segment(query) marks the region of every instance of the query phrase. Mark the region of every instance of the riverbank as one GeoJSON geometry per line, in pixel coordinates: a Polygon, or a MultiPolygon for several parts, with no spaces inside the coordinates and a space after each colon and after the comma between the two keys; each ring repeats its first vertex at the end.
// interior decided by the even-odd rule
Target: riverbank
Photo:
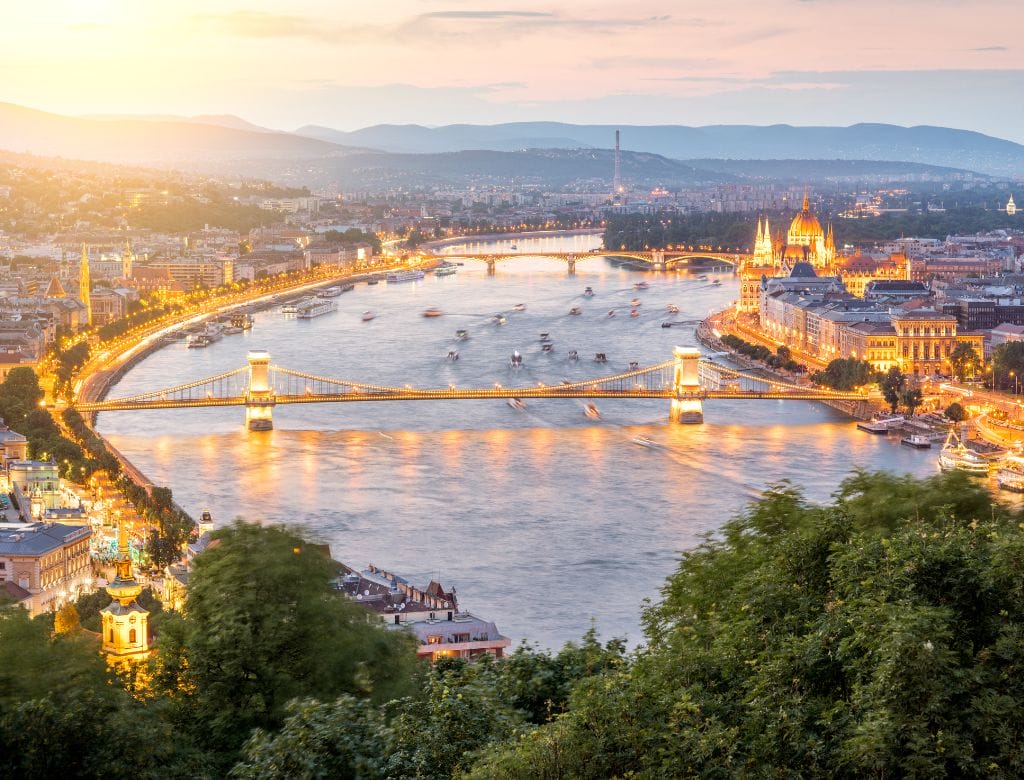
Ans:
{"type": "MultiPolygon", "coordinates": [[[[712,351],[729,353],[729,360],[747,369],[759,372],[760,376],[777,381],[790,383],[799,382],[801,378],[770,368],[761,362],[740,354],[722,341],[721,336],[729,333],[743,339],[747,335],[747,330],[743,329],[737,334],[730,328],[729,316],[732,311],[731,307],[713,313],[699,323],[695,333],[698,342],[712,351]]],[[[880,406],[867,401],[821,400],[820,402],[855,419],[861,420],[870,419],[875,412],[880,411],[880,406]]],[[[757,342],[774,349],[775,345],[761,337],[757,342]]]]}

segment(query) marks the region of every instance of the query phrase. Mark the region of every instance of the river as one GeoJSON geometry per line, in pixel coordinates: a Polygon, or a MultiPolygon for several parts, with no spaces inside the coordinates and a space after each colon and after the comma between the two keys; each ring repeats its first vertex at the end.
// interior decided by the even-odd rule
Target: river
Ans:
{"type": "MultiPolygon", "coordinates": [[[[583,402],[554,399],[516,410],[500,401],[404,402],[277,406],[272,432],[247,433],[240,408],[103,413],[97,428],[154,482],[171,486],[178,502],[195,515],[208,508],[220,524],[235,518],[302,525],[331,547],[333,556],[357,568],[373,562],[423,583],[431,576],[458,589],[461,607],[495,622],[505,635],[553,648],[582,635],[594,623],[601,635],[641,643],[640,614],[643,599],[654,598],[684,552],[773,483],[790,479],[815,500],[826,500],[855,466],[925,475],[935,473],[935,454],[901,447],[898,441],[858,432],[853,422],[819,403],[775,401],[715,401],[705,404],[704,426],[670,425],[665,401],[602,401],[600,421],[585,418],[583,402]],[[656,448],[632,443],[638,434],[652,438],[656,448]]],[[[468,260],[456,275],[417,282],[358,287],[338,298],[339,311],[310,320],[289,319],[275,309],[257,313],[254,329],[198,350],[174,343],[139,362],[108,394],[113,398],[182,383],[244,365],[247,351],[266,348],[275,364],[309,373],[379,384],[463,387],[547,383],[621,372],[633,361],[646,365],[668,360],[675,345],[695,346],[694,323],[739,294],[732,273],[711,273],[718,286],[691,273],[647,274],[614,267],[605,259],[588,255],[570,278],[563,262],[534,257],[499,263],[492,278],[481,264],[468,260]],[[524,354],[523,369],[508,366],[513,349],[524,354]],[[555,349],[542,353],[539,333],[549,333],[555,349]],[[641,298],[640,317],[628,317],[633,297],[641,298]],[[427,307],[439,307],[446,316],[422,318],[427,307]],[[606,366],[592,362],[596,351],[608,354],[606,366]],[[506,313],[506,325],[490,323],[497,312],[506,313]],[[469,340],[455,341],[456,329],[469,330],[469,340]],[[378,314],[370,323],[360,319],[366,309],[378,314]],[[651,284],[644,292],[632,286],[643,278],[651,284]],[[677,304],[680,314],[667,315],[667,303],[677,304]],[[459,361],[446,360],[449,350],[459,350],[459,361]],[[568,361],[568,350],[579,352],[579,362],[568,361]],[[662,329],[667,317],[682,324],[662,329]]],[[[467,248],[473,252],[518,245],[518,251],[586,251],[600,241],[597,235],[499,241],[467,248]]]]}

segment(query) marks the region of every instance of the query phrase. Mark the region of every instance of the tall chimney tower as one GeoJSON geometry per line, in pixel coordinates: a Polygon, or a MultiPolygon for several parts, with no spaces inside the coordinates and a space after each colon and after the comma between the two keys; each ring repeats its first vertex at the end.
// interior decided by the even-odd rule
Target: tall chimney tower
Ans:
{"type": "Polygon", "coordinates": [[[620,150],[620,131],[616,129],[615,134],[614,161],[613,180],[613,199],[618,197],[622,194],[620,150]]]}

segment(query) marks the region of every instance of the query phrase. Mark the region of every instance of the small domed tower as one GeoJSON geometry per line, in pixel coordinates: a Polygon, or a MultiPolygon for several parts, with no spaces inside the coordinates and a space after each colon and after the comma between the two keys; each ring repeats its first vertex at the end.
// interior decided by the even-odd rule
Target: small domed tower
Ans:
{"type": "Polygon", "coordinates": [[[125,523],[122,519],[118,526],[118,559],[116,563],[117,574],[114,580],[106,586],[106,590],[113,600],[108,606],[100,610],[102,625],[102,650],[114,660],[144,658],[149,654],[148,637],[148,612],[135,601],[144,588],[134,578],[125,523]]]}

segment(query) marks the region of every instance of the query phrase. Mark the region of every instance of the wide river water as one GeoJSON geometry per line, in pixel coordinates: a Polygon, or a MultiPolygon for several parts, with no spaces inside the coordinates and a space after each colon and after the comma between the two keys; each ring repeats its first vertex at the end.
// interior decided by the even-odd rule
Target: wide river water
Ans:
{"type": "MultiPolygon", "coordinates": [[[[458,588],[461,606],[496,623],[505,635],[554,648],[583,634],[593,622],[602,635],[641,643],[640,612],[644,598],[657,599],[665,579],[676,567],[680,554],[745,506],[767,485],[789,479],[815,500],[825,500],[856,466],[925,475],[935,473],[935,454],[901,447],[897,440],[858,432],[853,422],[819,403],[773,401],[716,401],[705,404],[705,425],[669,424],[666,401],[601,401],[601,420],[586,419],[582,401],[532,401],[523,411],[499,401],[405,402],[277,406],[273,432],[246,432],[241,408],[103,413],[97,427],[154,482],[171,486],[178,502],[195,516],[207,508],[220,524],[235,518],[302,525],[331,547],[334,557],[358,568],[372,562],[423,583],[431,576],[458,588]],[[652,449],[632,442],[640,434],[660,445],[652,449]]],[[[738,296],[732,272],[710,273],[718,287],[692,273],[648,274],[613,267],[605,258],[587,257],[570,278],[562,262],[533,257],[500,263],[492,278],[478,262],[467,261],[456,275],[410,283],[364,285],[336,299],[340,310],[308,321],[288,318],[275,309],[258,313],[252,330],[191,351],[179,342],[154,353],[132,369],[108,395],[115,398],[190,381],[244,365],[248,350],[266,349],[275,365],[319,375],[389,385],[484,387],[558,381],[623,372],[633,360],[644,366],[670,359],[674,345],[695,346],[695,322],[738,296]],[[549,333],[555,349],[542,353],[539,333],[549,333]],[[525,356],[521,370],[508,365],[513,349],[525,356]],[[632,298],[641,298],[640,317],[628,317],[632,298]],[[420,316],[430,306],[446,312],[439,318],[420,316]],[[592,362],[596,351],[608,354],[606,366],[592,362]],[[469,340],[456,342],[455,330],[469,330],[469,340]],[[506,313],[506,325],[491,324],[497,312],[506,313]],[[651,284],[644,292],[632,286],[643,278],[651,284]],[[365,310],[377,312],[372,322],[361,321],[365,310]],[[667,303],[677,304],[680,314],[667,315],[667,303]],[[580,361],[569,362],[568,350],[578,350],[580,361]],[[449,350],[458,350],[460,360],[446,360],[449,350]],[[667,318],[682,324],[662,329],[667,318]]],[[[598,244],[598,235],[517,240],[518,252],[586,250],[598,244]]],[[[508,241],[471,246],[469,252],[510,246],[508,241]]]]}

